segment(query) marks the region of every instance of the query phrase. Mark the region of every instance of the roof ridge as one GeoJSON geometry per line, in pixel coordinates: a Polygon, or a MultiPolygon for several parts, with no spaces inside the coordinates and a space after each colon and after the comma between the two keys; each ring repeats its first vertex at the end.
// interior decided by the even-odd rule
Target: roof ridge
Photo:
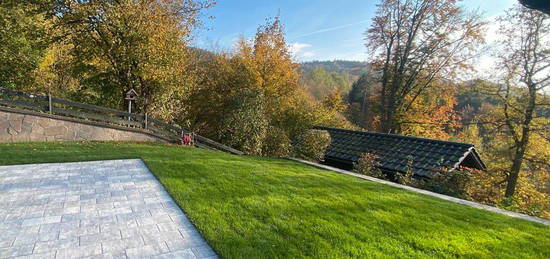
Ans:
{"type": "Polygon", "coordinates": [[[337,128],[322,126],[316,126],[313,128],[318,129],[331,130],[336,131],[352,133],[358,133],[364,135],[376,135],[386,137],[390,137],[403,139],[418,140],[428,142],[446,144],[453,144],[468,147],[474,147],[474,145],[469,143],[453,141],[447,141],[434,139],[417,137],[413,136],[409,136],[396,134],[376,132],[363,131],[357,130],[353,130],[337,128]]]}

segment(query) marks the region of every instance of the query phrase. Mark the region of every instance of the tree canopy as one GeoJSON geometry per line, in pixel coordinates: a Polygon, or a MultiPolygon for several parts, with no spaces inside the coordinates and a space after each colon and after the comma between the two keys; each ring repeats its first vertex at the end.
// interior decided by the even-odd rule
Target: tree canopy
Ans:
{"type": "Polygon", "coordinates": [[[467,61],[472,57],[479,43],[483,42],[483,23],[480,16],[474,13],[469,13],[454,0],[384,0],[379,4],[377,13],[370,28],[366,34],[367,46],[373,56],[373,68],[380,73],[380,80],[381,132],[400,133],[404,114],[408,112],[425,90],[436,85],[438,80],[448,80],[453,78],[457,68],[467,68],[467,61]]]}

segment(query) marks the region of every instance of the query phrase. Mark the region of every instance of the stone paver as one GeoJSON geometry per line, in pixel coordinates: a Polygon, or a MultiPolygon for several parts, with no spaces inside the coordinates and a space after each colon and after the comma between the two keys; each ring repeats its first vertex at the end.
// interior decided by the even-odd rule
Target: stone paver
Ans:
{"type": "Polygon", "coordinates": [[[205,241],[157,180],[139,159],[88,162],[0,166],[0,258],[191,258],[217,258],[216,254],[205,241]]]}

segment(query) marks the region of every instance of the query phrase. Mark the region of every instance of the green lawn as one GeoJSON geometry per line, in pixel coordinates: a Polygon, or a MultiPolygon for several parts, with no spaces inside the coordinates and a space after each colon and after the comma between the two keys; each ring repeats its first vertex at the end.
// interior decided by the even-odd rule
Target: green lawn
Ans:
{"type": "Polygon", "coordinates": [[[141,158],[153,172],[219,255],[225,258],[292,258],[303,257],[326,258],[366,257],[393,257],[550,258],[550,228],[542,225],[487,212],[344,175],[318,169],[287,160],[231,155],[219,152],[158,144],[145,144],[88,142],[84,143],[34,143],[0,144],[0,165],[131,158],[141,158]]]}

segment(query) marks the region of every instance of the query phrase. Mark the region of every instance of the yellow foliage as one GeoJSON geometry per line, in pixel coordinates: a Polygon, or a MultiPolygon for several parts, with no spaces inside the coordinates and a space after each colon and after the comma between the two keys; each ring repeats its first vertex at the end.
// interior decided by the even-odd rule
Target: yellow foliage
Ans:
{"type": "MultiPolygon", "coordinates": [[[[459,141],[474,143],[488,166],[487,172],[473,171],[470,177],[471,181],[467,189],[468,199],[486,204],[492,205],[540,217],[550,218],[550,143],[547,138],[543,137],[543,132],[532,134],[516,189],[516,192],[512,200],[505,199],[504,194],[507,176],[511,166],[513,157],[513,151],[510,147],[514,145],[513,141],[507,132],[499,130],[499,124],[484,124],[466,127],[458,136],[459,141]],[[484,137],[488,141],[483,141],[484,137]]],[[[501,121],[503,117],[502,109],[496,107],[477,118],[482,121],[501,121]]],[[[548,119],[538,118],[535,121],[535,128],[541,125],[548,125],[548,119]]]]}
{"type": "MultiPolygon", "coordinates": [[[[436,139],[447,140],[450,138],[449,132],[454,131],[459,125],[459,117],[454,109],[456,104],[455,93],[455,86],[451,84],[438,83],[426,90],[420,95],[415,100],[407,111],[401,115],[402,127],[402,134],[436,139]]],[[[407,100],[414,98],[409,96],[407,100]]]]}

